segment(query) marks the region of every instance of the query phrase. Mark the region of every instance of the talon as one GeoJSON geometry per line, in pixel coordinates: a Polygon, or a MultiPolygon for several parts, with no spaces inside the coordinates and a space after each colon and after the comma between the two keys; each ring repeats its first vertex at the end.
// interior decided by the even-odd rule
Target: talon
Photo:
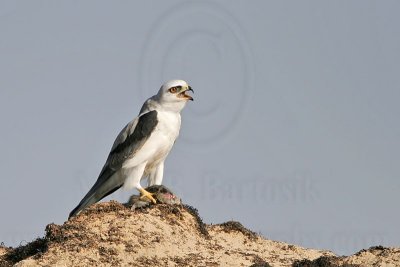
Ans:
{"type": "Polygon", "coordinates": [[[144,189],[139,189],[141,195],[140,198],[142,201],[145,197],[146,198],[155,204],[157,203],[156,199],[153,197],[154,193],[151,193],[147,191],[144,189]]]}

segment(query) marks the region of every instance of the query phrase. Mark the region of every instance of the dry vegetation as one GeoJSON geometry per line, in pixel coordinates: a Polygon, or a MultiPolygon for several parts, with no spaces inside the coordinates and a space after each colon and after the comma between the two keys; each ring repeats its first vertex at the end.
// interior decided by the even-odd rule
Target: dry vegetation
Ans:
{"type": "Polygon", "coordinates": [[[170,205],[164,204],[154,205],[133,211],[121,204],[113,201],[94,205],[77,216],[61,225],[50,224],[46,227],[45,236],[23,246],[15,248],[0,247],[0,266],[160,266],[302,266],[400,266],[400,248],[373,247],[367,250],[363,250],[349,257],[338,257],[331,252],[304,248],[266,239],[247,229],[237,222],[232,221],[215,225],[205,225],[194,208],[183,205],[170,205]]]}

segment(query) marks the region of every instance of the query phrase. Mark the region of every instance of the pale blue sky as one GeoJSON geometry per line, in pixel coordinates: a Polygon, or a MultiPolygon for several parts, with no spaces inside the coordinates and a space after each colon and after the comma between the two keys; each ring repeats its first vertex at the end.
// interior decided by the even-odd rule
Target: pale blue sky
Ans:
{"type": "MultiPolygon", "coordinates": [[[[61,224],[96,180],[116,135],[138,112],[144,100],[155,93],[164,81],[177,78],[187,80],[195,90],[195,101],[184,110],[181,134],[166,163],[164,182],[183,198],[184,202],[198,208],[206,223],[218,223],[233,219],[271,239],[331,250],[340,254],[348,254],[372,245],[400,246],[400,216],[398,210],[400,199],[400,126],[398,117],[400,113],[400,1],[116,1],[0,1],[0,137],[1,199],[0,242],[15,246],[43,235],[46,224],[53,222],[61,224]]],[[[108,198],[125,201],[131,192],[116,192],[108,198]]]]}

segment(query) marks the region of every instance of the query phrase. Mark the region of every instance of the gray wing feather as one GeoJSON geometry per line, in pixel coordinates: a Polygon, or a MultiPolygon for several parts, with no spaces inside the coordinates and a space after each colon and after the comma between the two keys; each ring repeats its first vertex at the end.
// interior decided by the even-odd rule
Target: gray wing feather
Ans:
{"type": "Polygon", "coordinates": [[[157,125],[158,124],[157,111],[154,110],[141,115],[126,125],[117,137],[112,147],[111,151],[103,168],[96,182],[74,210],[70,213],[69,217],[77,215],[81,210],[90,205],[99,201],[103,198],[112,193],[123,185],[124,180],[117,179],[117,177],[110,179],[122,166],[123,163],[129,158],[133,157],[138,150],[144,145],[157,125]]]}

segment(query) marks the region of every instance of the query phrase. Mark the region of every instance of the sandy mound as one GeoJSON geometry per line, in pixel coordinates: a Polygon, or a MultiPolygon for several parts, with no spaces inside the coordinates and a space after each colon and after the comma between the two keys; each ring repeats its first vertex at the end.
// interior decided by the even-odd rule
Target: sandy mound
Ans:
{"type": "Polygon", "coordinates": [[[362,251],[350,257],[337,257],[331,252],[304,248],[280,242],[268,240],[246,229],[238,222],[229,222],[217,225],[207,225],[202,222],[195,209],[183,205],[173,206],[163,204],[151,206],[147,208],[133,211],[114,201],[94,205],[76,217],[61,225],[49,224],[46,228],[46,235],[24,246],[13,248],[0,247],[0,266],[67,266],[224,266],[400,266],[400,249],[377,247],[362,251]]]}

